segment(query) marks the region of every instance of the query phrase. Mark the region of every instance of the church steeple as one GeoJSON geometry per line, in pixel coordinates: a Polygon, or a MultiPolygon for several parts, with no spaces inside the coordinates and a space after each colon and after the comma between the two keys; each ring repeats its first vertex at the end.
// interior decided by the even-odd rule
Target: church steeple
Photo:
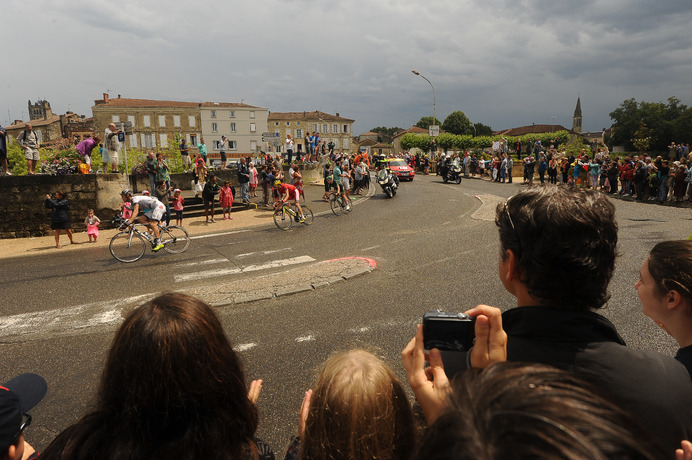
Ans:
{"type": "Polygon", "coordinates": [[[581,133],[582,131],[582,113],[580,101],[580,97],[578,97],[577,104],[574,112],[573,121],[573,125],[572,130],[577,133],[581,133]]]}

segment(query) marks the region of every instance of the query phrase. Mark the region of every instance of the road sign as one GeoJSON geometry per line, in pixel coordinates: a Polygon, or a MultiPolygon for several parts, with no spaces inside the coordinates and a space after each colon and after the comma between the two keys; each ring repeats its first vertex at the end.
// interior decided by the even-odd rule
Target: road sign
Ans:
{"type": "Polygon", "coordinates": [[[119,133],[118,134],[118,139],[120,142],[124,142],[125,140],[125,133],[123,132],[119,133]]]}
{"type": "Polygon", "coordinates": [[[279,141],[280,135],[279,133],[265,132],[263,133],[262,134],[262,141],[265,142],[274,142],[279,141]]]}
{"type": "Polygon", "coordinates": [[[429,134],[431,137],[435,137],[439,136],[439,125],[430,125],[429,128],[429,134]]]}
{"type": "Polygon", "coordinates": [[[120,122],[121,128],[125,133],[126,134],[133,134],[133,123],[130,121],[122,121],[124,122],[120,122]]]}

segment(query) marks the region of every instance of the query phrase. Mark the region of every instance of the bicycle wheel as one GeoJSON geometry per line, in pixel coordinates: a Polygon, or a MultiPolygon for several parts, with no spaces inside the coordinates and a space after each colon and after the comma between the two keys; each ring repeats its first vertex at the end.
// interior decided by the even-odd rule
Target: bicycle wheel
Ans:
{"type": "Polygon", "coordinates": [[[146,244],[143,238],[138,234],[127,231],[123,231],[115,235],[111,240],[109,246],[110,251],[113,257],[119,261],[126,263],[134,262],[138,260],[144,255],[146,248],[146,244]]]}
{"type": "Polygon", "coordinates": [[[343,212],[343,208],[341,200],[337,198],[337,197],[333,195],[330,199],[330,207],[333,213],[338,216],[343,212]]]}
{"type": "Polygon", "coordinates": [[[310,225],[312,224],[314,220],[314,216],[312,211],[308,206],[304,205],[301,206],[303,213],[304,217],[305,215],[305,219],[302,223],[306,225],[310,225]]]}
{"type": "Polygon", "coordinates": [[[170,226],[161,232],[161,241],[164,245],[164,250],[170,253],[181,253],[187,250],[190,243],[190,239],[185,229],[177,226],[170,226]]]}
{"type": "Polygon", "coordinates": [[[292,219],[290,214],[282,207],[274,212],[273,217],[275,225],[280,229],[285,231],[291,228],[292,224],[292,219]]]}

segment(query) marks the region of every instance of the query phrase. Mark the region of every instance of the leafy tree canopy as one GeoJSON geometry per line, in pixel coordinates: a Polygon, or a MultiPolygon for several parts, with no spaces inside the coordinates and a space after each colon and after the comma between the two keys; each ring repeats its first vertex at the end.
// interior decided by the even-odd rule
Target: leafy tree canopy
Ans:
{"type": "Polygon", "coordinates": [[[482,123],[476,123],[474,124],[475,128],[475,132],[474,135],[479,136],[492,136],[493,131],[491,127],[482,123]]]}
{"type": "MultiPolygon", "coordinates": [[[[692,108],[687,107],[674,97],[669,97],[666,103],[660,103],[638,102],[633,98],[626,100],[616,109],[610,113],[610,117],[614,122],[612,135],[610,139],[611,145],[622,145],[627,150],[633,150],[637,148],[634,144],[634,139],[642,139],[646,137],[650,137],[649,148],[655,151],[666,151],[671,142],[680,143],[692,143],[692,108]],[[638,131],[643,124],[650,132],[650,136],[637,135],[638,131]]],[[[643,146],[639,142],[639,147],[643,146]]]]}
{"type": "Polygon", "coordinates": [[[404,130],[398,127],[394,127],[388,128],[383,126],[381,127],[375,127],[369,131],[374,132],[379,134],[378,138],[378,142],[385,143],[392,143],[394,135],[399,132],[404,130]]]}
{"type": "Polygon", "coordinates": [[[440,125],[442,124],[439,119],[435,118],[435,122],[433,124],[433,117],[431,116],[426,116],[424,117],[423,117],[417,122],[415,126],[425,129],[427,129],[432,125],[440,125]]]}
{"type": "Polygon", "coordinates": [[[458,135],[471,134],[475,132],[472,124],[466,115],[461,111],[455,111],[448,115],[442,125],[442,128],[445,132],[458,135]]]}

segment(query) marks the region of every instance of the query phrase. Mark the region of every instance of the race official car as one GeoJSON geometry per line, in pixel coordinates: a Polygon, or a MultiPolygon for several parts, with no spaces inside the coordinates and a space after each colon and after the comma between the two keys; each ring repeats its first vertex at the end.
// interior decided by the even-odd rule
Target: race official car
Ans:
{"type": "Polygon", "coordinates": [[[414,169],[412,168],[402,159],[393,158],[387,160],[388,166],[391,171],[395,175],[401,180],[407,180],[411,181],[414,179],[415,173],[414,169]]]}

